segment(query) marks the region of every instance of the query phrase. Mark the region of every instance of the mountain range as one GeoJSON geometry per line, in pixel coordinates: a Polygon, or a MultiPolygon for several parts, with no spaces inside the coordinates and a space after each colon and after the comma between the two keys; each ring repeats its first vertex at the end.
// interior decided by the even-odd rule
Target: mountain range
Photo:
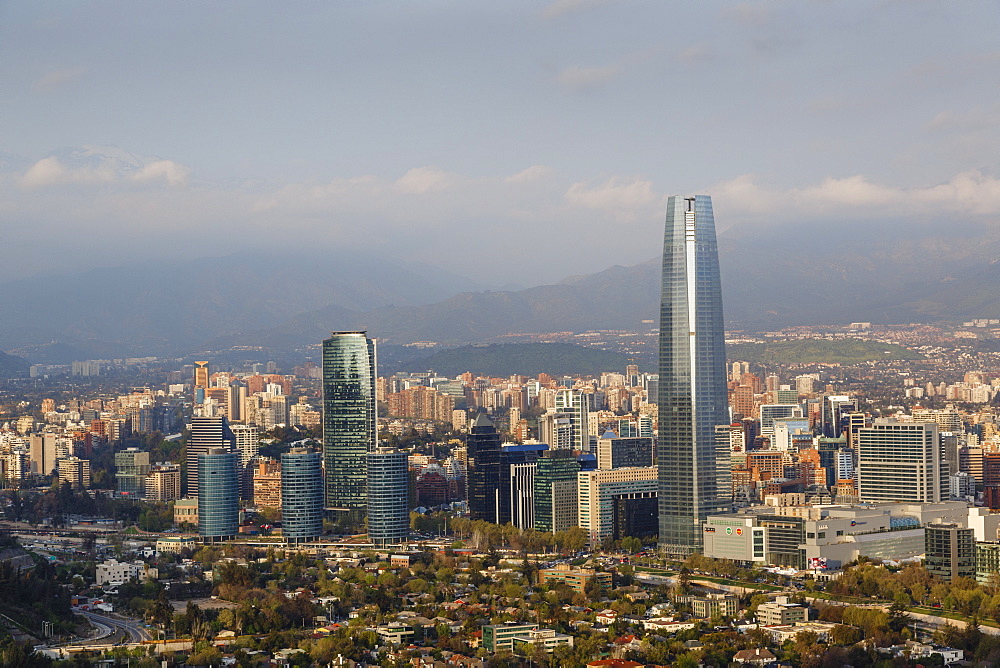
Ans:
{"type": "MultiPolygon", "coordinates": [[[[259,346],[283,350],[316,344],[332,330],[365,329],[391,344],[431,341],[452,345],[489,342],[508,333],[574,331],[602,329],[649,330],[658,315],[660,258],[569,277],[557,284],[507,290],[487,290],[479,283],[427,264],[351,254],[304,253],[292,255],[246,254],[151,265],[96,268],[77,274],[43,276],[0,284],[0,348],[35,362],[66,362],[76,359],[147,355],[181,355],[236,346],[259,346]]],[[[758,228],[720,234],[724,307],[729,329],[758,330],[805,324],[834,324],[854,321],[923,322],[1000,316],[1000,235],[996,229],[973,225],[939,227],[890,221],[877,224],[758,228]]]]}

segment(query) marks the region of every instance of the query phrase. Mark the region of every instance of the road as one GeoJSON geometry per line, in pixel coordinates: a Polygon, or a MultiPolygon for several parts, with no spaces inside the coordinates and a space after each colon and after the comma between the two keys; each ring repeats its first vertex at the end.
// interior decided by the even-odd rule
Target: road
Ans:
{"type": "Polygon", "coordinates": [[[135,620],[114,617],[101,613],[90,611],[77,610],[78,614],[82,615],[101,630],[101,635],[86,642],[91,643],[97,640],[105,640],[110,636],[116,642],[120,637],[122,643],[138,643],[154,639],[147,629],[135,620]]]}

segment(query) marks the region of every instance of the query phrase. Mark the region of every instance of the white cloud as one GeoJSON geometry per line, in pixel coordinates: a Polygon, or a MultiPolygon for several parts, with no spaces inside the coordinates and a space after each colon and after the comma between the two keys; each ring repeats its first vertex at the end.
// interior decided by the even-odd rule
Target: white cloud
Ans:
{"type": "Polygon", "coordinates": [[[503,180],[507,183],[519,184],[536,182],[547,178],[553,174],[553,170],[549,167],[541,165],[534,165],[518,173],[507,177],[503,180]]]}
{"type": "Polygon", "coordinates": [[[31,87],[31,91],[37,93],[42,93],[49,92],[57,88],[80,78],[88,71],[83,67],[70,67],[49,72],[32,83],[31,87]]]}
{"type": "Polygon", "coordinates": [[[116,179],[115,171],[107,166],[102,165],[88,166],[72,169],[63,164],[57,157],[48,157],[34,163],[25,173],[21,181],[22,186],[28,188],[44,187],[62,184],[93,184],[110,182],[116,179]]]}
{"type": "Polygon", "coordinates": [[[186,184],[190,171],[187,167],[169,160],[158,160],[158,161],[145,165],[131,176],[134,181],[141,181],[164,180],[170,185],[174,186],[186,184]]]}
{"type": "Polygon", "coordinates": [[[446,172],[435,167],[425,166],[410,170],[395,182],[395,188],[400,192],[408,194],[423,194],[428,192],[445,190],[453,185],[457,180],[455,175],[446,172]]]}
{"type": "Polygon", "coordinates": [[[612,177],[597,185],[590,185],[584,182],[573,183],[565,193],[566,202],[574,206],[597,210],[612,214],[616,222],[629,223],[649,215],[653,215],[654,206],[661,202],[663,198],[655,192],[650,181],[637,178],[612,177]]]}

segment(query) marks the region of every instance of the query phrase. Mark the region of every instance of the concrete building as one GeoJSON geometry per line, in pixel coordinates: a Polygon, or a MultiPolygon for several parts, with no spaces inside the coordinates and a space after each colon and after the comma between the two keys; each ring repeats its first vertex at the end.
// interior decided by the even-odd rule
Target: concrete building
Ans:
{"type": "Polygon", "coordinates": [[[115,453],[115,477],[118,494],[128,495],[134,497],[139,497],[144,494],[146,478],[150,470],[150,453],[131,447],[115,453]]]}
{"type": "Polygon", "coordinates": [[[174,505],[174,524],[178,526],[187,525],[197,527],[199,522],[198,502],[198,498],[183,498],[176,501],[174,505]]]}
{"type": "Polygon", "coordinates": [[[758,623],[764,626],[777,625],[793,625],[800,622],[808,622],[808,607],[790,602],[789,597],[785,596],[778,596],[775,600],[760,604],[757,609],[757,617],[758,623]]]}
{"type": "Polygon", "coordinates": [[[68,483],[74,487],[81,488],[89,488],[91,480],[90,469],[90,461],[76,457],[68,457],[70,458],[60,459],[58,465],[60,484],[64,483],[68,483]]]}
{"type": "Polygon", "coordinates": [[[656,530],[656,502],[658,486],[658,467],[629,467],[609,470],[581,471],[578,475],[578,525],[587,530],[592,545],[598,545],[607,538],[617,539],[626,536],[654,535],[656,530]]]}
{"type": "Polygon", "coordinates": [[[597,442],[597,454],[598,468],[605,470],[624,467],[648,467],[655,466],[653,455],[653,438],[620,437],[611,431],[607,431],[597,442]]]}
{"type": "Polygon", "coordinates": [[[906,423],[891,419],[877,419],[871,428],[863,428],[858,431],[858,466],[857,475],[859,496],[862,502],[891,502],[936,503],[948,497],[947,471],[944,465],[945,458],[936,423],[906,423]]]}
{"type": "Polygon", "coordinates": [[[574,568],[570,564],[562,563],[550,569],[540,569],[538,575],[540,584],[546,585],[552,582],[563,582],[578,593],[584,593],[587,583],[594,578],[603,586],[610,587],[612,583],[612,574],[608,572],[602,572],[586,568],[574,568]]]}
{"type": "Polygon", "coordinates": [[[145,497],[147,501],[157,501],[164,502],[179,499],[181,494],[181,468],[179,464],[158,464],[150,468],[145,481],[145,497]]]}

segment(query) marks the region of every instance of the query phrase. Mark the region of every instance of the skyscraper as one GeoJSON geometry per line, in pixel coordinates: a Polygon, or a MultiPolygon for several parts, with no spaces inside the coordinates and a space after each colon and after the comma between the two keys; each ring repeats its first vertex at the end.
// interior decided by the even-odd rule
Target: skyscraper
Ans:
{"type": "Polygon", "coordinates": [[[468,502],[471,519],[499,523],[501,484],[500,478],[501,460],[501,446],[500,437],[492,421],[482,412],[473,423],[467,442],[467,466],[468,502]]]}
{"type": "Polygon", "coordinates": [[[724,509],[723,497],[728,490],[728,447],[724,450],[716,439],[715,426],[729,423],[721,287],[716,236],[710,196],[672,196],[668,199],[664,241],[659,346],[658,420],[659,424],[658,471],[659,547],[670,555],[684,556],[700,550],[702,545],[702,525],[708,514],[724,509]]]}
{"type": "Polygon", "coordinates": [[[949,490],[944,451],[936,423],[902,422],[887,418],[876,419],[872,427],[859,429],[857,447],[858,453],[857,476],[859,497],[862,502],[884,503],[889,502],[936,503],[947,499],[949,490]]]}
{"type": "Polygon", "coordinates": [[[199,534],[205,539],[214,540],[227,540],[235,537],[238,532],[239,518],[239,507],[237,483],[237,454],[230,449],[220,448],[212,448],[198,455],[198,475],[200,482],[198,489],[199,534]]]}
{"type": "Polygon", "coordinates": [[[377,423],[375,377],[376,373],[376,352],[374,340],[368,338],[365,331],[353,332],[335,332],[323,342],[323,387],[324,407],[323,416],[324,438],[323,457],[325,469],[325,506],[351,525],[360,527],[367,508],[367,480],[366,457],[377,447],[377,423]]]}
{"type": "Polygon", "coordinates": [[[409,529],[408,488],[409,484],[408,457],[405,452],[389,449],[380,449],[367,455],[368,537],[378,549],[402,543],[408,538],[409,529]]]}
{"type": "Polygon", "coordinates": [[[236,441],[235,436],[229,426],[228,420],[225,416],[213,417],[193,416],[190,422],[190,434],[186,448],[186,472],[187,478],[186,495],[190,497],[197,497],[199,493],[199,484],[200,472],[198,462],[199,456],[213,448],[220,448],[227,451],[234,451],[236,447],[236,441]]]}
{"type": "Polygon", "coordinates": [[[305,542],[317,540],[322,533],[323,511],[323,483],[321,454],[302,448],[294,448],[289,452],[281,455],[281,487],[282,533],[286,541],[290,543],[305,542]]]}

